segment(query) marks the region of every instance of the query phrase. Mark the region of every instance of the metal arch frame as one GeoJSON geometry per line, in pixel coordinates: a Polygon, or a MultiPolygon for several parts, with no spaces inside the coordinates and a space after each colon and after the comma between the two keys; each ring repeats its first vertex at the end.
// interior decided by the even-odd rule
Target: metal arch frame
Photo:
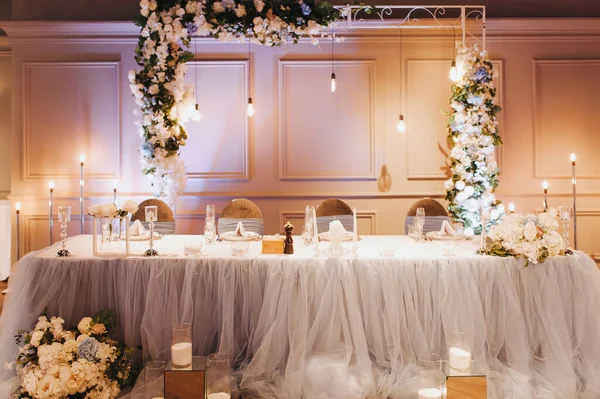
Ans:
{"type": "Polygon", "coordinates": [[[481,5],[418,5],[414,6],[402,5],[345,5],[333,7],[341,12],[341,18],[334,22],[335,27],[350,29],[384,29],[425,28],[433,29],[456,28],[459,22],[462,32],[462,44],[466,45],[468,40],[473,40],[481,44],[484,51],[486,46],[486,7],[481,5]],[[480,39],[468,29],[467,24],[468,19],[481,22],[482,30],[480,39]],[[442,19],[447,10],[460,10],[460,16],[456,18],[447,20],[442,19]],[[393,14],[399,10],[409,11],[404,17],[395,19],[393,14]],[[414,13],[420,11],[430,15],[425,18],[414,17],[414,13]],[[433,25],[420,25],[421,20],[433,21],[433,25]],[[367,21],[366,16],[375,16],[367,21]]]}

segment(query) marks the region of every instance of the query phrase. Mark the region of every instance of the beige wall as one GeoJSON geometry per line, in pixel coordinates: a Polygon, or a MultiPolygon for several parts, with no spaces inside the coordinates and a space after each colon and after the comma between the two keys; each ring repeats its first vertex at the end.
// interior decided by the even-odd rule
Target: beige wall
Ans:
{"type": "MultiPolygon", "coordinates": [[[[329,90],[331,44],[323,42],[318,48],[307,43],[275,49],[253,47],[249,61],[246,45],[216,43],[202,38],[196,46],[198,61],[189,65],[188,79],[197,82],[203,121],[188,125],[190,139],[183,152],[191,179],[176,208],[179,233],[200,233],[203,228],[203,208],[213,202],[220,210],[233,197],[251,197],[262,207],[268,232],[278,232],[286,220],[300,221],[305,204],[316,204],[330,195],[344,198],[360,211],[360,234],[401,234],[407,208],[422,196],[444,197],[446,134],[445,125],[450,86],[447,76],[452,56],[452,37],[426,36],[421,32],[404,33],[401,70],[397,33],[369,31],[376,37],[347,35],[345,43],[335,46],[338,90],[334,95],[329,90]],[[248,91],[254,99],[257,114],[249,122],[243,114],[248,91]],[[405,134],[397,133],[396,122],[401,109],[409,126],[405,134]]],[[[0,171],[0,188],[10,178],[10,200],[23,202],[22,251],[40,248],[48,243],[47,196],[49,179],[56,180],[56,203],[69,203],[78,211],[78,155],[86,152],[86,202],[111,201],[113,179],[119,179],[120,197],[143,199],[152,192],[146,178],[140,173],[137,150],[141,142],[135,128],[134,103],[128,88],[127,71],[135,67],[133,55],[137,31],[130,23],[96,23],[54,24],[13,22],[0,25],[8,34],[11,52],[12,77],[0,79],[0,96],[8,78],[12,89],[12,134],[0,126],[1,142],[11,144],[12,168],[0,171]]],[[[541,183],[546,178],[550,183],[550,204],[557,206],[571,202],[569,153],[579,154],[579,220],[580,249],[600,255],[600,242],[594,239],[600,232],[600,159],[596,156],[599,140],[600,115],[595,104],[600,88],[600,20],[510,20],[492,20],[488,25],[488,48],[500,73],[498,85],[502,107],[500,132],[505,143],[499,154],[502,175],[498,198],[515,203],[520,211],[541,208],[541,183]]],[[[72,234],[79,230],[76,221],[71,227],[72,234]]]]}

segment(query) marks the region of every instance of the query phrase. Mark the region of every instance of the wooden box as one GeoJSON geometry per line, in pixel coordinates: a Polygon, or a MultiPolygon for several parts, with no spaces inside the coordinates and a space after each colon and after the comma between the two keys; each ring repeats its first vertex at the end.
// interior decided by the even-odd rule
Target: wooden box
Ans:
{"type": "Polygon", "coordinates": [[[284,254],[284,241],[285,237],[281,236],[264,236],[262,242],[262,254],[284,254]]]}
{"type": "Polygon", "coordinates": [[[193,357],[193,362],[191,370],[181,369],[174,369],[170,363],[165,372],[165,399],[205,399],[206,395],[205,376],[206,378],[206,357],[193,357]]]}
{"type": "Polygon", "coordinates": [[[485,376],[466,376],[462,377],[456,376],[448,376],[446,383],[447,393],[447,399],[487,399],[487,380],[485,376]]]}

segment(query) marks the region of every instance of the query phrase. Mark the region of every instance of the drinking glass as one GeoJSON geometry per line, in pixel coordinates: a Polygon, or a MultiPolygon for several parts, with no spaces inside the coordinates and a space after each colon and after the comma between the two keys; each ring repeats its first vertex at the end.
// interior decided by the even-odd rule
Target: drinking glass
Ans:
{"type": "Polygon", "coordinates": [[[487,231],[487,227],[490,217],[490,212],[491,212],[489,207],[482,207],[480,211],[480,218],[482,225],[482,231],[481,235],[482,237],[482,241],[481,252],[485,252],[486,247],[487,231]]]}
{"type": "Polygon", "coordinates": [[[159,399],[164,397],[164,374],[166,367],[166,363],[163,361],[151,361],[146,364],[145,371],[145,399],[159,399]]]}
{"type": "Polygon", "coordinates": [[[228,354],[223,352],[219,352],[208,356],[207,360],[206,379],[206,391],[208,399],[222,399],[229,398],[231,394],[231,362],[228,354]]]}
{"type": "Polygon", "coordinates": [[[445,391],[445,375],[442,370],[442,360],[439,355],[432,353],[426,353],[417,356],[419,371],[418,398],[421,399],[428,399],[437,398],[442,399],[445,391]]]}
{"type": "Polygon", "coordinates": [[[145,206],[145,221],[149,223],[150,233],[150,248],[144,254],[144,256],[150,257],[154,256],[158,256],[158,252],[153,248],[154,246],[154,224],[158,219],[158,206],[145,206]]]}
{"type": "Polygon", "coordinates": [[[304,225],[302,233],[302,237],[305,244],[308,245],[312,243],[313,237],[313,229],[312,210],[312,206],[307,205],[305,210],[305,214],[304,225]]]}
{"type": "Polygon", "coordinates": [[[67,206],[58,206],[58,220],[61,224],[61,249],[57,252],[56,257],[66,257],[70,256],[70,252],[66,249],[67,227],[67,223],[70,222],[71,207],[67,206]]]}
{"type": "Polygon", "coordinates": [[[416,226],[417,226],[418,230],[417,232],[420,239],[423,235],[423,230],[425,222],[425,209],[423,208],[417,208],[414,220],[416,226]]]}
{"type": "Polygon", "coordinates": [[[204,234],[207,244],[211,244],[215,242],[217,237],[216,232],[216,224],[215,219],[216,217],[215,206],[210,204],[206,206],[206,207],[204,234]]]}
{"type": "Polygon", "coordinates": [[[449,366],[455,370],[466,372],[471,370],[471,357],[472,355],[467,334],[463,331],[457,330],[452,335],[450,340],[449,355],[449,366]]]}
{"type": "Polygon", "coordinates": [[[562,222],[563,228],[563,237],[565,244],[565,248],[569,248],[569,225],[572,220],[573,216],[573,206],[559,206],[559,217],[562,222]]]}
{"type": "Polygon", "coordinates": [[[172,335],[171,358],[173,367],[178,369],[189,368],[192,366],[192,331],[191,324],[187,323],[179,323],[172,326],[172,335]]]}

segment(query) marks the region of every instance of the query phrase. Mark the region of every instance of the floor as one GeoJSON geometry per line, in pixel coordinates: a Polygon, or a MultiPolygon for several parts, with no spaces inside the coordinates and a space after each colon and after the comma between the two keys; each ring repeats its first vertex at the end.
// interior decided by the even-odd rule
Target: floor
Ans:
{"type": "MultiPolygon", "coordinates": [[[[5,295],[0,295],[0,314],[1,314],[5,297],[5,295]]],[[[7,287],[7,283],[5,282],[0,282],[0,292],[6,289],[7,287]]]]}

